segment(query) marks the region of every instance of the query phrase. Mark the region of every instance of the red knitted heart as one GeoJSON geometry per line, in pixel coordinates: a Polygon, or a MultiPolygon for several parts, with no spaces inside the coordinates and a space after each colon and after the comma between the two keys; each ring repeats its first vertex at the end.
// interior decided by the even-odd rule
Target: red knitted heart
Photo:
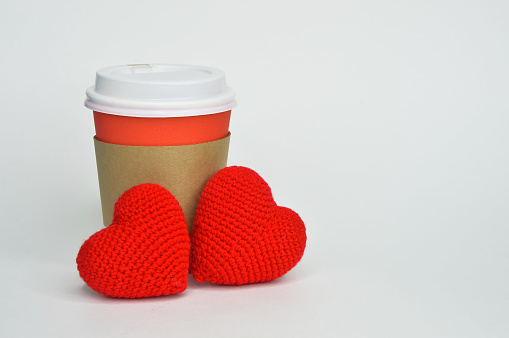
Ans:
{"type": "Polygon", "coordinates": [[[177,201],[169,191],[157,184],[142,184],[127,190],[118,200],[115,205],[113,224],[93,234],[82,246],[76,259],[80,275],[91,288],[104,295],[122,298],[139,298],[165,295],[183,292],[186,288],[189,261],[190,241],[183,212],[177,201]]]}
{"type": "Polygon", "coordinates": [[[191,235],[191,250],[190,271],[198,282],[209,281],[216,284],[233,285],[270,281],[282,276],[296,265],[303,255],[306,243],[306,233],[304,224],[297,213],[287,208],[277,206],[267,183],[253,170],[243,167],[229,167],[221,170],[208,181],[201,195],[195,216],[193,229],[191,235]]]}

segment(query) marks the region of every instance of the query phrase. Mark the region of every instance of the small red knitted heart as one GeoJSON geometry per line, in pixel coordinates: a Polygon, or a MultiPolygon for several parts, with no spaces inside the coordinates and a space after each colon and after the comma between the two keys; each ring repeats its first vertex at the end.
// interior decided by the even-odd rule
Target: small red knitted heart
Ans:
{"type": "Polygon", "coordinates": [[[186,288],[189,261],[190,241],[183,212],[177,201],[169,191],[157,184],[142,184],[127,190],[118,200],[115,205],[113,223],[109,226],[92,235],[82,246],[76,259],[80,276],[95,291],[108,296],[122,298],[139,298],[165,295],[183,292],[186,288]]]}
{"type": "Polygon", "coordinates": [[[270,281],[282,276],[296,265],[303,255],[306,243],[306,233],[304,224],[298,214],[288,208],[277,206],[267,183],[253,170],[243,167],[227,167],[215,174],[207,183],[201,195],[195,216],[193,229],[191,235],[191,250],[190,271],[198,282],[209,281],[216,284],[233,285],[270,281]]]}

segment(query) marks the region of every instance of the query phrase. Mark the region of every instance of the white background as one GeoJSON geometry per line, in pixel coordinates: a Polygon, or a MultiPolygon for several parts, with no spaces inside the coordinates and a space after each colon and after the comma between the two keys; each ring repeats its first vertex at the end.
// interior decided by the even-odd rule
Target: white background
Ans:
{"type": "Polygon", "coordinates": [[[0,337],[206,337],[509,337],[509,165],[508,148],[509,102],[509,2],[503,0],[331,1],[121,1],[7,0],[0,5],[0,71],[1,136],[0,337]],[[102,226],[92,137],[94,133],[92,114],[83,105],[86,88],[93,84],[96,70],[109,65],[158,62],[206,65],[223,69],[240,105],[232,112],[230,165],[245,165],[259,172],[271,186],[278,204],[295,209],[307,224],[308,244],[303,260],[283,278],[271,283],[239,287],[220,287],[193,283],[183,295],[132,301],[106,298],[89,289],[78,276],[74,259],[82,242],[102,226]]]}

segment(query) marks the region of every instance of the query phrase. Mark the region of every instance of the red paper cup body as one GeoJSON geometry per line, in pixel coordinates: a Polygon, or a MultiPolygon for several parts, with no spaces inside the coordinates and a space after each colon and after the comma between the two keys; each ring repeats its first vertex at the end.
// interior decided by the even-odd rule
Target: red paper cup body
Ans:
{"type": "Polygon", "coordinates": [[[223,112],[204,115],[176,117],[136,117],[115,115],[94,111],[94,118],[96,134],[96,138],[100,141],[108,143],[123,145],[148,146],[170,146],[195,144],[214,141],[228,136],[231,110],[223,112]]]}

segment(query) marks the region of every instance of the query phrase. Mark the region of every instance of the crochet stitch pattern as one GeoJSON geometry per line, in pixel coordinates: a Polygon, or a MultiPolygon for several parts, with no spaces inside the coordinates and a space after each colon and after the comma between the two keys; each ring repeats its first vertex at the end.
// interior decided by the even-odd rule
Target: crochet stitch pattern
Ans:
{"type": "Polygon", "coordinates": [[[183,212],[178,202],[169,191],[159,185],[147,183],[136,186],[126,191],[115,204],[113,221],[110,226],[97,232],[83,243],[76,260],[80,276],[86,284],[96,291],[107,296],[122,298],[138,298],[159,296],[183,292],[186,288],[189,263],[190,241],[183,212]]]}
{"type": "Polygon", "coordinates": [[[277,206],[273,198],[271,190],[267,183],[253,170],[243,167],[234,166],[222,169],[209,180],[200,197],[191,234],[191,250],[190,271],[198,282],[208,281],[212,283],[227,285],[238,285],[270,281],[280,277],[293,268],[303,256],[306,244],[306,230],[303,222],[297,213],[288,208],[277,206]]]}

